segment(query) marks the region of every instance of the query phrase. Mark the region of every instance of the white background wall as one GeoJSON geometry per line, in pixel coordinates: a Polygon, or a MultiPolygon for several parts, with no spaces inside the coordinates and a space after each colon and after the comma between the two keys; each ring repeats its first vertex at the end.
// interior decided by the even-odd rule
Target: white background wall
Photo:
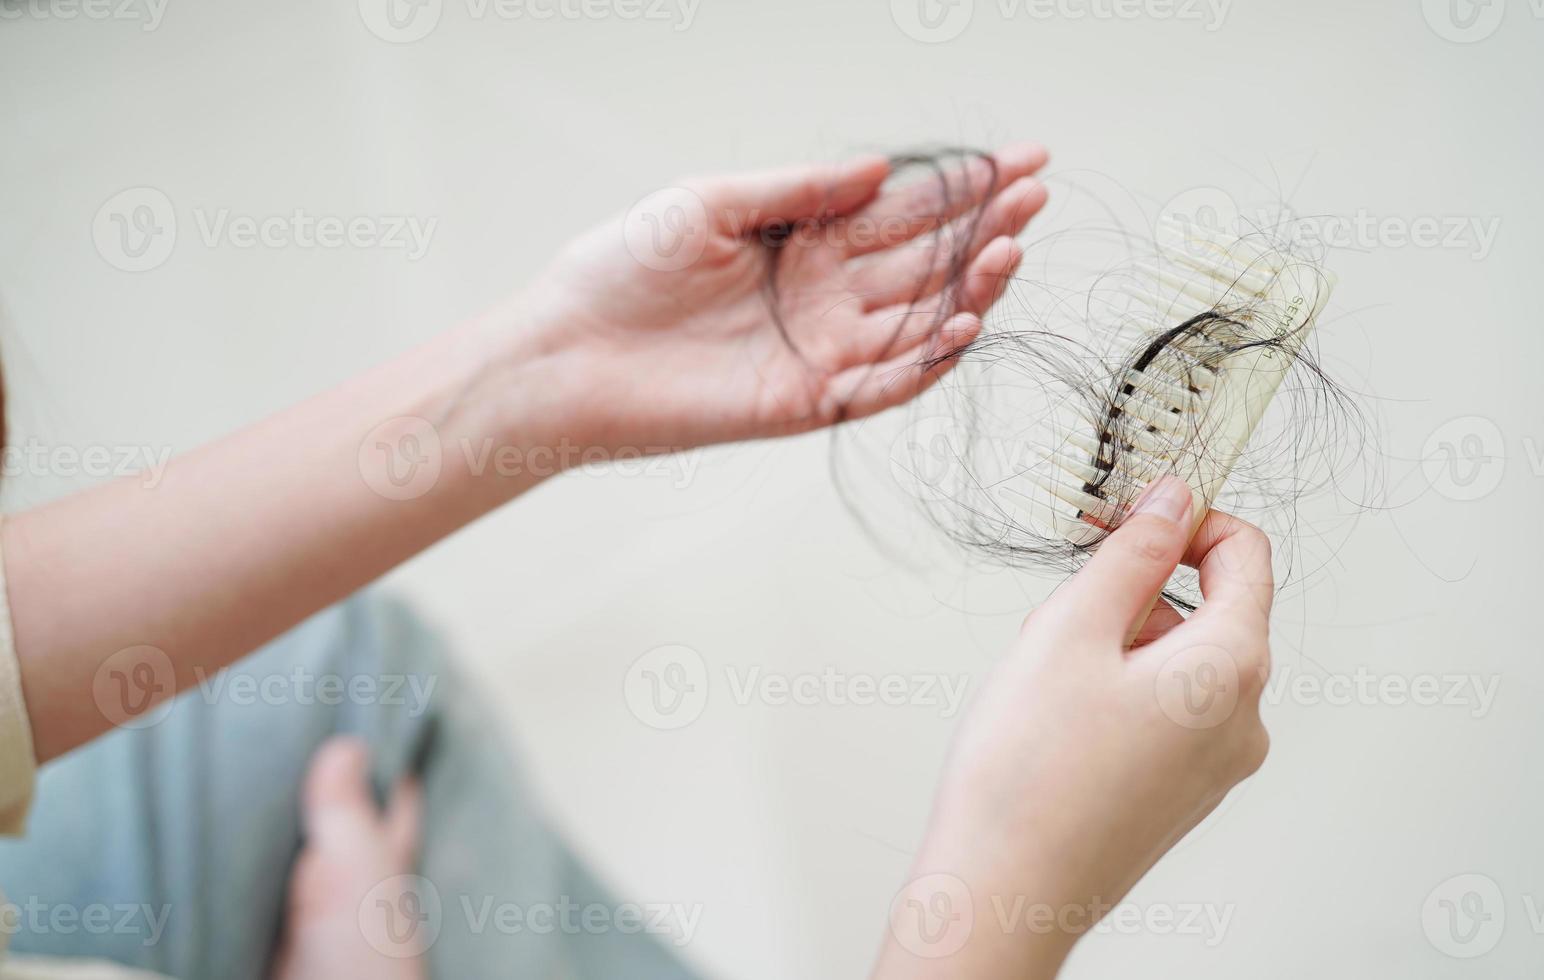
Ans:
{"type": "MultiPolygon", "coordinates": [[[[74,446],[192,447],[404,349],[527,281],[560,240],[681,174],[924,144],[1036,138],[1053,147],[1052,193],[1070,198],[1081,183],[1117,187],[1145,209],[1198,185],[1375,223],[1332,261],[1343,281],[1321,339],[1328,362],[1349,369],[1381,420],[1389,505],[1341,528],[1316,572],[1281,600],[1277,669],[1312,677],[1446,677],[1497,684],[1494,705],[1331,704],[1286,690],[1266,711],[1276,744],[1269,765],[1137,889],[1142,906],[1210,905],[1233,916],[1222,943],[1184,935],[1101,935],[1080,947],[1071,977],[1515,977],[1544,963],[1544,843],[1537,744],[1544,729],[1544,672],[1537,627],[1544,415],[1539,408],[1540,131],[1544,22],[1528,0],[1490,0],[1466,32],[1445,1],[1237,0],[1221,9],[1158,2],[961,0],[938,43],[919,41],[911,0],[704,0],[691,11],[663,0],[662,19],[582,18],[506,18],[471,0],[445,0],[434,29],[414,43],[386,43],[375,3],[169,3],[157,13],[132,0],[124,17],[63,19],[68,5],[6,7],[0,31],[0,282],[19,439],[74,446]],[[198,216],[291,214],[298,207],[315,216],[410,215],[437,222],[425,256],[369,249],[241,248],[201,240],[198,216]],[[113,269],[93,247],[93,217],[123,188],[156,187],[173,205],[180,228],[164,264],[139,274],[113,269]],[[1481,908],[1505,926],[1462,946],[1422,906],[1470,890],[1459,874],[1484,874],[1481,908]],[[1487,252],[1471,232],[1454,247],[1406,243],[1396,229],[1427,218],[1496,229],[1487,252]],[[1467,487],[1418,460],[1470,434],[1483,454],[1467,487]]],[[[569,475],[443,544],[392,578],[455,637],[494,695],[554,810],[625,893],[640,900],[702,903],[704,920],[688,954],[713,974],[745,978],[854,977],[866,968],[918,836],[952,722],[935,708],[736,705],[724,671],[981,674],[1051,583],[987,570],[906,533],[893,542],[916,559],[900,565],[863,534],[832,491],[825,436],[703,453],[685,487],[670,470],[633,478],[569,475]],[[699,651],[711,676],[706,711],[685,729],[661,733],[639,722],[622,696],[628,667],[648,649],[673,642],[699,651]]],[[[36,471],[6,480],[13,508],[90,481],[36,471]]],[[[1061,230],[1054,206],[1028,237],[1061,230]]]]}

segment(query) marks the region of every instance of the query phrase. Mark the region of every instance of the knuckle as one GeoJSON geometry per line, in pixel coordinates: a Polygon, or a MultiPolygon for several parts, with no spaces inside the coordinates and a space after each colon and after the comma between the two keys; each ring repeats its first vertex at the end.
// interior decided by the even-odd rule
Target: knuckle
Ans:
{"type": "Polygon", "coordinates": [[[819,176],[811,174],[798,179],[791,196],[806,209],[814,210],[826,204],[834,194],[835,188],[830,181],[819,176]]]}
{"type": "Polygon", "coordinates": [[[1244,777],[1255,774],[1262,767],[1268,756],[1271,743],[1269,732],[1258,722],[1251,726],[1241,743],[1239,761],[1244,777]]]}
{"type": "Polygon", "coordinates": [[[1125,529],[1126,533],[1120,537],[1122,549],[1132,560],[1151,565],[1173,562],[1174,558],[1174,549],[1173,535],[1145,522],[1128,524],[1125,529]]]}
{"type": "Polygon", "coordinates": [[[924,180],[912,185],[907,192],[906,199],[909,211],[915,216],[931,215],[943,210],[954,194],[958,192],[958,188],[951,189],[945,182],[937,180],[924,180]]]}
{"type": "Polygon", "coordinates": [[[1264,539],[1268,544],[1268,537],[1262,529],[1256,524],[1250,521],[1235,517],[1232,519],[1236,521],[1239,527],[1239,533],[1252,538],[1264,539]]]}
{"type": "Polygon", "coordinates": [[[1020,635],[1024,636],[1046,627],[1052,614],[1046,605],[1041,605],[1031,610],[1024,618],[1020,627],[1020,635]]]}
{"type": "Polygon", "coordinates": [[[956,173],[949,176],[935,176],[912,184],[908,194],[909,202],[919,216],[939,215],[957,201],[964,190],[956,173]]]}
{"type": "Polygon", "coordinates": [[[1272,554],[1272,544],[1268,535],[1255,524],[1241,521],[1241,527],[1239,533],[1241,540],[1249,546],[1251,550],[1269,560],[1272,554]]]}
{"type": "Polygon", "coordinates": [[[1250,650],[1241,660],[1238,666],[1241,695],[1251,703],[1257,703],[1263,694],[1269,675],[1269,666],[1268,657],[1263,657],[1250,650]]]}

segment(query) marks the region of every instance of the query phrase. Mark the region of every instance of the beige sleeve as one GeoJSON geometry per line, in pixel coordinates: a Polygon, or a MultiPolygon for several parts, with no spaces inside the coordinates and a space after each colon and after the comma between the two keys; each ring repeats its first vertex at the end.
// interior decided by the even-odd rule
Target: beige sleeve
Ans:
{"type": "Polygon", "coordinates": [[[19,836],[25,832],[26,819],[33,795],[36,767],[30,722],[23,694],[8,597],[3,554],[0,554],[0,835],[19,836]]]}

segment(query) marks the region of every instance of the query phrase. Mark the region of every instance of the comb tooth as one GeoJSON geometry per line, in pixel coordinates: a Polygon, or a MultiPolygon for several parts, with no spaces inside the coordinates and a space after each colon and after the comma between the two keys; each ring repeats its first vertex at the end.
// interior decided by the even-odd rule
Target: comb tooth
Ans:
{"type": "Polygon", "coordinates": [[[1131,386],[1156,398],[1173,408],[1177,408],[1183,411],[1192,411],[1195,407],[1196,395],[1184,386],[1147,373],[1141,370],[1134,369],[1127,372],[1126,380],[1131,386]]]}
{"type": "Polygon", "coordinates": [[[1240,255],[1241,248],[1224,246],[1215,239],[1191,233],[1188,229],[1175,229],[1174,241],[1159,240],[1155,253],[1159,258],[1194,266],[1198,265],[1203,270],[1213,266],[1235,267],[1241,270],[1248,265],[1247,259],[1240,255]]]}
{"type": "Polygon", "coordinates": [[[1139,482],[1144,486],[1159,475],[1169,470],[1168,463],[1158,461],[1151,457],[1132,451],[1121,453],[1117,464],[1133,482],[1139,482]]]}
{"type": "Polygon", "coordinates": [[[1048,529],[1075,546],[1089,546],[1100,540],[1107,532],[1093,524],[1074,518],[1048,501],[1036,496],[1028,494],[1010,485],[1004,485],[998,491],[1001,497],[1000,503],[1012,510],[1027,509],[1033,522],[1048,529]]]}
{"type": "Polygon", "coordinates": [[[1090,459],[1109,465],[1111,460],[1107,457],[1105,444],[1097,439],[1088,437],[1082,433],[1069,433],[1066,439],[1067,444],[1079,450],[1090,459]]]}
{"type": "Polygon", "coordinates": [[[1208,276],[1229,291],[1238,290],[1247,294],[1247,298],[1257,301],[1268,297],[1291,257],[1262,240],[1232,236],[1194,224],[1182,224],[1171,219],[1162,223],[1161,228],[1167,228],[1178,244],[1161,244],[1158,251],[1160,257],[1208,276]]]}
{"type": "MultiPolygon", "coordinates": [[[[1088,453],[1090,457],[1114,466],[1124,468],[1128,473],[1135,474],[1130,464],[1133,452],[1159,460],[1164,459],[1173,448],[1168,440],[1159,438],[1141,428],[1116,425],[1114,432],[1104,427],[1109,424],[1109,419],[1087,420],[1089,429],[1103,434],[1103,441],[1098,441],[1079,435],[1069,435],[1067,441],[1088,453]],[[1107,455],[1104,442],[1117,443],[1119,451],[1107,455]]],[[[1158,465],[1149,459],[1143,459],[1140,463],[1141,470],[1149,470],[1158,465]]]]}
{"type": "Polygon", "coordinates": [[[1107,531],[1094,525],[1057,514],[1052,514],[1051,523],[1055,531],[1072,545],[1079,547],[1087,547],[1097,543],[1107,535],[1107,531]]]}
{"type": "MultiPolygon", "coordinates": [[[[1124,507],[1119,505],[1132,498],[1132,486],[1144,486],[1150,477],[1135,473],[1123,466],[1115,465],[1102,469],[1098,466],[1072,457],[1065,453],[1058,453],[1042,450],[1049,465],[1059,469],[1072,477],[1082,486],[1097,485],[1107,506],[1114,506],[1115,511],[1123,511],[1124,507]]],[[[1085,506],[1083,510],[1093,510],[1085,506]]]]}
{"type": "Polygon", "coordinates": [[[1150,479],[1140,480],[1133,479],[1118,487],[1113,494],[1107,493],[1107,499],[1119,510],[1123,519],[1148,486],[1150,479]]]}
{"type": "Polygon", "coordinates": [[[1104,523],[1112,523],[1120,517],[1115,508],[1103,500],[1079,488],[1072,487],[1032,470],[1027,474],[1031,482],[1053,496],[1104,523]]]}
{"type": "MultiPolygon", "coordinates": [[[[1161,222],[1160,229],[1166,228],[1186,246],[1203,245],[1208,246],[1235,261],[1242,262],[1250,266],[1261,265],[1273,276],[1285,264],[1287,257],[1269,243],[1256,239],[1230,234],[1195,223],[1186,223],[1167,217],[1161,222]]],[[[1164,251],[1174,251],[1171,247],[1164,251]]]]}
{"type": "Polygon", "coordinates": [[[1164,456],[1172,452],[1175,447],[1172,440],[1163,438],[1161,434],[1150,432],[1145,428],[1129,428],[1123,430],[1122,434],[1129,444],[1146,453],[1156,456],[1164,456]]]}
{"type": "Polygon", "coordinates": [[[1122,395],[1117,402],[1117,406],[1121,411],[1138,419],[1171,435],[1177,434],[1181,429],[1182,416],[1178,416],[1164,408],[1158,406],[1144,397],[1136,397],[1132,395],[1122,395]]]}
{"type": "Polygon", "coordinates": [[[1089,437],[1079,430],[1067,434],[1065,442],[1085,452],[1091,457],[1102,457],[1103,447],[1099,441],[1089,437]]]}
{"type": "Polygon", "coordinates": [[[1123,282],[1115,287],[1116,291],[1143,304],[1156,311],[1161,311],[1159,298],[1150,292],[1139,289],[1128,283],[1123,282]]]}
{"type": "MultiPolygon", "coordinates": [[[[1179,300],[1173,296],[1167,298],[1146,290],[1137,289],[1133,286],[1118,286],[1119,291],[1141,303],[1145,307],[1165,319],[1173,319],[1173,309],[1179,300]]],[[[1149,334],[1149,330],[1143,329],[1140,333],[1149,334]]]]}
{"type": "Polygon", "coordinates": [[[1215,305],[1212,297],[1196,298],[1181,292],[1160,289],[1159,284],[1150,283],[1145,292],[1134,286],[1123,288],[1128,294],[1140,300],[1157,315],[1159,319],[1166,323],[1182,321],[1204,312],[1215,305]]]}
{"type": "Polygon", "coordinates": [[[1140,261],[1135,267],[1161,284],[1185,296],[1211,307],[1221,298],[1212,290],[1206,289],[1193,281],[1177,275],[1154,264],[1140,261]]]}
{"type": "Polygon", "coordinates": [[[1231,246],[1239,241],[1238,236],[1233,234],[1224,235],[1221,231],[1213,229],[1199,222],[1183,221],[1171,215],[1163,215],[1160,220],[1160,231],[1166,229],[1186,243],[1199,242],[1221,246],[1225,244],[1231,246]]]}
{"type": "MultiPolygon", "coordinates": [[[[1129,284],[1123,284],[1116,287],[1117,291],[1131,298],[1156,315],[1165,319],[1169,318],[1173,307],[1173,303],[1151,291],[1143,290],[1129,284]]],[[[1145,335],[1151,332],[1148,328],[1137,327],[1133,325],[1133,332],[1141,335],[1145,335]]]]}
{"type": "Polygon", "coordinates": [[[1210,277],[1229,291],[1240,289],[1256,300],[1265,296],[1271,284],[1271,277],[1261,275],[1234,260],[1231,256],[1202,257],[1183,250],[1177,250],[1168,255],[1173,261],[1210,277]]]}
{"type": "Polygon", "coordinates": [[[1120,389],[1120,397],[1139,401],[1148,406],[1153,410],[1168,415],[1184,415],[1195,409],[1198,397],[1175,384],[1169,387],[1183,393],[1184,397],[1179,399],[1171,398],[1172,391],[1155,390],[1159,386],[1151,384],[1151,379],[1137,378],[1135,372],[1128,372],[1120,389]]]}
{"type": "Polygon", "coordinates": [[[1066,443],[1088,459],[1097,462],[1089,464],[1098,472],[1102,463],[1104,469],[1112,468],[1111,458],[1106,454],[1106,446],[1097,439],[1090,438],[1080,433],[1067,435],[1066,443]]]}
{"type": "Polygon", "coordinates": [[[1158,372],[1165,372],[1168,380],[1185,387],[1193,387],[1203,396],[1210,392],[1219,373],[1216,367],[1201,360],[1192,353],[1177,347],[1171,347],[1165,352],[1173,355],[1174,359],[1183,361],[1188,370],[1186,376],[1173,375],[1173,364],[1160,357],[1145,370],[1152,374],[1164,377],[1158,372]]]}
{"type": "MultiPolygon", "coordinates": [[[[1172,438],[1164,438],[1166,433],[1155,434],[1146,430],[1150,422],[1133,412],[1132,417],[1136,418],[1140,424],[1136,425],[1123,425],[1118,417],[1115,421],[1113,433],[1105,427],[1111,425],[1111,418],[1091,418],[1085,415],[1082,417],[1090,430],[1103,433],[1108,438],[1121,440],[1122,448],[1133,446],[1147,453],[1157,456],[1163,456],[1172,450],[1172,438]]],[[[1097,458],[1103,458],[1102,452],[1097,458]]]]}
{"type": "MultiPolygon", "coordinates": [[[[1135,267],[1143,276],[1145,285],[1139,285],[1129,281],[1124,281],[1113,287],[1115,291],[1139,301],[1166,317],[1172,303],[1179,298],[1166,289],[1154,289],[1157,278],[1158,266],[1140,264],[1135,267]]],[[[1210,306],[1210,297],[1200,300],[1210,306]]],[[[1156,285],[1166,285],[1161,282],[1156,285]]]]}
{"type": "Polygon", "coordinates": [[[1215,383],[1215,376],[1192,366],[1192,370],[1184,376],[1174,371],[1163,371],[1155,370],[1156,365],[1150,365],[1146,373],[1149,378],[1160,380],[1186,391],[1193,400],[1192,409],[1196,407],[1196,403],[1203,401],[1208,397],[1215,383]]]}
{"type": "Polygon", "coordinates": [[[1107,444],[1079,433],[1068,434],[1066,442],[1085,453],[1090,459],[1098,459],[1113,470],[1131,481],[1145,483],[1159,473],[1167,470],[1167,463],[1160,457],[1153,456],[1123,442],[1118,451],[1107,452],[1107,444]]]}
{"type": "Polygon", "coordinates": [[[1058,468],[1075,478],[1081,484],[1099,483],[1105,476],[1105,472],[1091,463],[1082,462],[1065,453],[1056,452],[1042,446],[1035,447],[1049,464],[1058,468]]]}

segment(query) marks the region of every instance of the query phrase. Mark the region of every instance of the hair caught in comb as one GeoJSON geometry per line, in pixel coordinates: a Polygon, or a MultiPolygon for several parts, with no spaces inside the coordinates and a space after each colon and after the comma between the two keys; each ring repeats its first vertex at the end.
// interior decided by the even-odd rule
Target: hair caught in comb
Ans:
{"type": "MultiPolygon", "coordinates": [[[[1077,569],[1119,523],[1149,481],[1166,472],[1184,477],[1196,494],[1196,522],[1215,504],[1274,531],[1290,576],[1301,500],[1319,490],[1339,492],[1344,476],[1364,458],[1368,429],[1359,404],[1321,369],[1314,329],[1334,285],[1319,254],[1306,254],[1263,229],[1239,236],[1192,226],[1159,226],[1157,236],[1099,225],[1037,238],[1040,278],[1019,277],[980,337],[960,352],[961,366],[912,410],[913,422],[888,461],[890,470],[909,476],[905,489],[931,526],[982,559],[1018,568],[1067,572],[1077,569]]],[[[975,229],[968,217],[922,246],[934,248],[933,268],[952,270],[944,295],[917,301],[915,316],[941,327],[975,229]]],[[[872,496],[853,491],[851,444],[834,443],[834,475],[849,507],[881,542],[887,533],[872,520],[872,496]]],[[[954,154],[909,154],[898,161],[926,168],[940,181],[954,154]]],[[[1195,608],[1194,584],[1181,575],[1164,596],[1179,608],[1195,608]]]]}

